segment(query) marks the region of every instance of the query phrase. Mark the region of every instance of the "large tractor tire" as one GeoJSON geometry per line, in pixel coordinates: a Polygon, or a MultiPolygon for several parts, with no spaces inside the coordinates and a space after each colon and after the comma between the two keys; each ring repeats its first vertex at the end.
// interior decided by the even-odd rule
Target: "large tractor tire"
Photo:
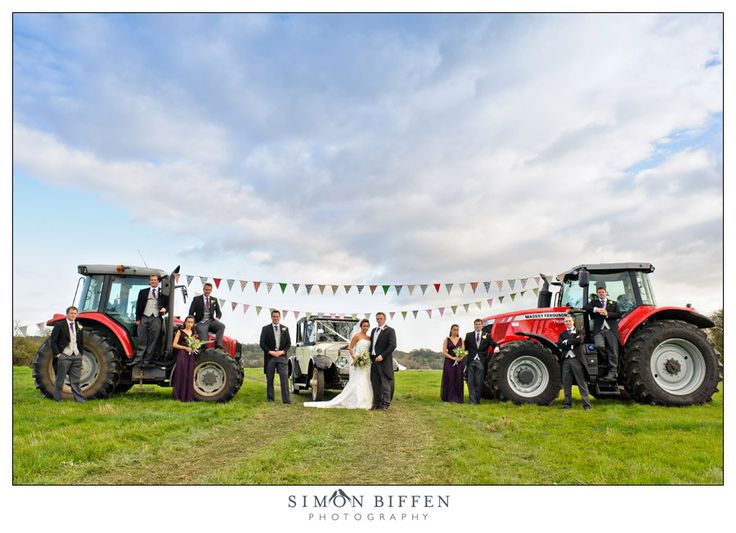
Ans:
{"type": "Polygon", "coordinates": [[[533,341],[520,341],[507,344],[498,353],[494,355],[490,367],[490,371],[486,376],[486,384],[492,391],[495,398],[504,401],[510,401],[516,404],[527,403],[532,403],[540,405],[548,405],[558,397],[561,386],[561,377],[559,364],[555,355],[541,344],[533,341]]]}
{"type": "Polygon", "coordinates": [[[634,399],[642,403],[670,406],[679,406],[703,404],[711,399],[712,395],[716,392],[719,379],[719,368],[717,352],[712,342],[704,332],[695,325],[675,320],[655,321],[644,326],[628,341],[623,358],[623,369],[627,387],[634,399]]]}
{"type": "Polygon", "coordinates": [[[241,387],[244,379],[243,371],[238,362],[223,351],[219,349],[210,348],[195,356],[194,380],[194,396],[197,401],[226,402],[231,400],[241,387]]]}
{"type": "Polygon", "coordinates": [[[325,373],[323,369],[315,368],[313,372],[312,378],[310,383],[311,387],[313,401],[321,401],[324,399],[325,385],[325,373]]]}
{"type": "MultiPolygon", "coordinates": [[[[122,368],[120,356],[117,349],[108,339],[105,335],[87,326],[84,331],[84,351],[82,355],[82,369],[80,379],[80,388],[86,399],[101,399],[109,397],[115,390],[118,384],[122,368]]],[[[56,375],[53,366],[53,355],[48,340],[39,348],[33,363],[33,375],[36,387],[44,397],[53,398],[55,379],[56,375]]],[[[67,379],[62,392],[62,398],[72,398],[71,390],[67,379]]]]}

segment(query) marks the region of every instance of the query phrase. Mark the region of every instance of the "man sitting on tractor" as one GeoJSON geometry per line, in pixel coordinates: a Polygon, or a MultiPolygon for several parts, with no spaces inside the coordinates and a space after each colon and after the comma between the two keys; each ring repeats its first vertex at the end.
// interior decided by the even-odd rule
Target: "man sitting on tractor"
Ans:
{"type": "Polygon", "coordinates": [[[618,320],[621,316],[616,302],[607,298],[607,291],[605,285],[598,284],[596,288],[597,297],[583,307],[593,320],[593,336],[595,345],[601,355],[606,356],[609,366],[609,372],[601,379],[608,380],[616,380],[618,373],[618,361],[619,341],[618,320]]]}

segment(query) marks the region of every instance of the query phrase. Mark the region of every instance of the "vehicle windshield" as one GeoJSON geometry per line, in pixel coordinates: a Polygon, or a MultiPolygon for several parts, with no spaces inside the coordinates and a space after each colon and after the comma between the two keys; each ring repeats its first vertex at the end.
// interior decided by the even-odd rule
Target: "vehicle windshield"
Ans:
{"type": "MultiPolygon", "coordinates": [[[[597,299],[596,291],[598,286],[603,286],[607,289],[608,299],[616,301],[622,316],[632,311],[636,306],[636,300],[629,271],[610,274],[590,273],[590,284],[588,288],[588,301],[597,299]]],[[[560,305],[580,308],[585,305],[583,288],[578,285],[578,279],[567,279],[563,284],[560,305]]],[[[645,274],[640,279],[637,272],[637,278],[639,282],[642,298],[645,304],[654,300],[645,274]],[[646,299],[642,285],[646,287],[649,292],[646,299]]]]}
{"type": "Polygon", "coordinates": [[[333,342],[349,342],[351,333],[356,322],[348,321],[334,321],[327,319],[321,320],[307,321],[306,326],[305,339],[310,343],[333,342]]]}
{"type": "Polygon", "coordinates": [[[104,275],[90,275],[85,278],[83,289],[80,298],[78,307],[80,312],[95,312],[99,311],[100,303],[100,299],[103,287],[104,275]]]}
{"type": "Polygon", "coordinates": [[[112,276],[110,290],[105,313],[122,324],[131,330],[135,321],[136,305],[140,290],[149,287],[149,278],[141,276],[112,276]]]}

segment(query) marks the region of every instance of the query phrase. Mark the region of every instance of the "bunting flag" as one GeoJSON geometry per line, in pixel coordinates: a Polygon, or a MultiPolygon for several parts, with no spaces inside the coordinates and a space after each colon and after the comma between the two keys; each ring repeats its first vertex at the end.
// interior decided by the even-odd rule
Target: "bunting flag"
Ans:
{"type": "Polygon", "coordinates": [[[318,284],[319,291],[320,289],[320,294],[322,294],[324,293],[325,285],[323,284],[319,285],[318,284]]]}
{"type": "Polygon", "coordinates": [[[36,324],[38,328],[40,331],[44,331],[46,324],[45,322],[40,322],[36,324]]]}
{"type": "Polygon", "coordinates": [[[407,312],[408,311],[401,311],[402,316],[404,320],[406,320],[407,312]]]}
{"type": "Polygon", "coordinates": [[[414,290],[416,286],[414,285],[408,285],[408,290],[410,295],[412,295],[414,290]]]}
{"type": "Polygon", "coordinates": [[[453,286],[453,283],[447,283],[448,284],[445,284],[448,295],[451,291],[453,286]]]}
{"type": "Polygon", "coordinates": [[[520,294],[521,297],[523,297],[526,291],[521,291],[520,294]]]}
{"type": "Polygon", "coordinates": [[[515,282],[516,281],[512,279],[508,279],[507,282],[509,286],[512,291],[514,290],[515,282]]]}
{"type": "Polygon", "coordinates": [[[305,287],[308,295],[309,295],[313,286],[313,284],[305,284],[305,287]]]}
{"type": "Polygon", "coordinates": [[[22,335],[23,336],[27,336],[27,330],[28,326],[26,325],[27,326],[22,326],[18,328],[22,335]]]}
{"type": "Polygon", "coordinates": [[[472,282],[470,283],[472,290],[472,292],[475,294],[478,284],[478,282],[472,282]]]}
{"type": "Polygon", "coordinates": [[[186,277],[187,283],[188,288],[195,277],[191,275],[187,275],[186,277]]]}
{"type": "Polygon", "coordinates": [[[454,316],[456,314],[457,306],[458,305],[453,305],[452,304],[451,309],[454,316]]]}
{"type": "Polygon", "coordinates": [[[436,290],[436,291],[438,294],[441,286],[441,284],[439,283],[434,283],[433,285],[436,290]]]}
{"type": "Polygon", "coordinates": [[[200,279],[203,286],[206,282],[207,282],[208,278],[204,276],[200,276],[200,279]]]}
{"type": "Polygon", "coordinates": [[[288,311],[289,310],[283,310],[282,313],[283,318],[285,319],[287,317],[288,311]]]}
{"type": "Polygon", "coordinates": [[[305,316],[307,319],[311,318],[312,314],[311,312],[307,311],[305,314],[305,316]]]}
{"type": "Polygon", "coordinates": [[[503,285],[503,281],[502,280],[498,280],[495,282],[499,291],[501,290],[503,285]]]}
{"type": "Polygon", "coordinates": [[[529,278],[524,278],[520,279],[522,289],[524,289],[527,283],[529,278]]]}
{"type": "Polygon", "coordinates": [[[231,310],[234,311],[238,305],[236,302],[231,302],[231,310]]]}
{"type": "Polygon", "coordinates": [[[393,320],[395,313],[396,312],[392,311],[390,312],[389,313],[390,319],[392,319],[393,320]]]}
{"type": "Polygon", "coordinates": [[[365,319],[370,319],[371,313],[365,313],[364,315],[365,319]]]}
{"type": "Polygon", "coordinates": [[[417,318],[418,310],[412,310],[413,315],[415,319],[417,318]]]}
{"type": "Polygon", "coordinates": [[[287,286],[287,283],[279,283],[279,286],[282,292],[282,294],[284,294],[287,286]]]}
{"type": "Polygon", "coordinates": [[[461,283],[459,284],[461,291],[461,293],[464,294],[464,290],[465,290],[466,283],[461,283]]]}
{"type": "Polygon", "coordinates": [[[548,282],[546,283],[551,283],[552,281],[552,276],[550,275],[543,275],[543,278],[548,282]]]}
{"type": "Polygon", "coordinates": [[[427,284],[421,284],[420,286],[422,293],[422,295],[424,295],[428,286],[427,284]]]}
{"type": "Polygon", "coordinates": [[[243,304],[243,313],[246,314],[250,306],[249,304],[243,304]]]}
{"type": "Polygon", "coordinates": [[[536,287],[532,289],[534,294],[536,295],[534,296],[538,296],[539,290],[539,289],[540,288],[536,287]]]}
{"type": "Polygon", "coordinates": [[[383,288],[384,295],[386,295],[390,287],[390,285],[382,285],[382,290],[383,288]]]}
{"type": "Polygon", "coordinates": [[[489,298],[491,299],[487,299],[487,301],[489,308],[492,307],[493,298],[489,298]]]}
{"type": "Polygon", "coordinates": [[[467,303],[463,304],[464,309],[466,313],[467,313],[469,309],[469,305],[470,304],[467,303]]]}
{"type": "Polygon", "coordinates": [[[240,280],[241,292],[243,292],[248,283],[248,281],[242,280],[240,280]]]}
{"type": "Polygon", "coordinates": [[[298,320],[300,313],[299,311],[293,311],[293,313],[296,321],[297,320],[298,320]]]}
{"type": "Polygon", "coordinates": [[[499,296],[498,301],[499,299],[499,303],[503,304],[504,296],[499,296]]]}
{"type": "Polygon", "coordinates": [[[482,308],[482,304],[481,301],[476,301],[475,303],[479,310],[483,309],[482,308]]]}
{"type": "Polygon", "coordinates": [[[369,290],[370,288],[371,295],[373,295],[377,287],[377,285],[369,285],[369,290]]]}
{"type": "Polygon", "coordinates": [[[221,283],[221,278],[213,278],[216,288],[219,289],[220,281],[221,283]]]}
{"type": "Polygon", "coordinates": [[[225,300],[226,299],[221,298],[218,299],[221,309],[223,306],[224,308],[225,300]]]}
{"type": "Polygon", "coordinates": [[[350,291],[352,287],[352,285],[344,285],[344,289],[346,294],[348,294],[350,291]]]}
{"type": "Polygon", "coordinates": [[[430,319],[431,319],[432,315],[432,309],[426,309],[426,311],[430,319]]]}
{"type": "Polygon", "coordinates": [[[292,286],[295,294],[298,293],[300,286],[301,285],[297,283],[293,283],[292,286]]]}
{"type": "Polygon", "coordinates": [[[364,285],[357,285],[358,293],[359,294],[361,294],[363,289],[364,289],[364,285]]]}
{"type": "Polygon", "coordinates": [[[338,289],[339,289],[339,285],[331,285],[331,288],[334,296],[336,294],[338,289]]]}
{"type": "Polygon", "coordinates": [[[271,291],[273,284],[272,282],[266,282],[267,292],[269,295],[271,291]]]}
{"type": "Polygon", "coordinates": [[[401,291],[401,289],[404,287],[401,285],[397,285],[395,286],[396,294],[399,295],[401,291]]]}
{"type": "Polygon", "coordinates": [[[228,285],[230,292],[232,289],[233,285],[235,281],[234,279],[227,279],[226,281],[228,285]]]}
{"type": "Polygon", "coordinates": [[[533,278],[536,284],[539,285],[540,281],[541,281],[541,277],[540,276],[536,276],[533,278]]]}
{"type": "Polygon", "coordinates": [[[511,293],[510,296],[512,301],[516,300],[515,299],[516,293],[511,293]]]}
{"type": "Polygon", "coordinates": [[[490,291],[491,283],[490,281],[486,281],[485,283],[484,281],[484,287],[486,292],[489,293],[490,291]]]}
{"type": "Polygon", "coordinates": [[[260,287],[261,282],[259,281],[255,281],[251,282],[253,283],[255,290],[256,294],[257,293],[260,287]]]}
{"type": "Polygon", "coordinates": [[[439,307],[438,310],[440,314],[440,316],[443,316],[445,308],[446,307],[439,307]]]}

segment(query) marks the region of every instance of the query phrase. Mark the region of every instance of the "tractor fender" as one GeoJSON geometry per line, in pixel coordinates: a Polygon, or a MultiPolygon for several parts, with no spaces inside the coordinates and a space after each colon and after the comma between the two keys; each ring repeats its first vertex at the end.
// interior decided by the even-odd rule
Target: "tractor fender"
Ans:
{"type": "Polygon", "coordinates": [[[322,355],[316,355],[312,357],[313,367],[316,368],[326,370],[332,367],[333,363],[329,357],[322,355]]]}
{"type": "Polygon", "coordinates": [[[512,340],[523,340],[530,339],[535,340],[540,343],[544,346],[548,348],[555,355],[559,356],[561,352],[555,343],[543,336],[538,334],[526,332],[515,332],[514,335],[516,337],[520,337],[522,338],[503,339],[504,343],[508,342],[512,340]]]}
{"type": "Polygon", "coordinates": [[[628,339],[642,324],[649,320],[677,320],[690,323],[702,329],[706,328],[710,328],[715,325],[711,319],[695,311],[694,309],[685,307],[666,307],[640,306],[635,309],[619,322],[619,327],[620,343],[625,346],[628,339]]]}
{"type": "MultiPolygon", "coordinates": [[[[85,312],[78,315],[77,320],[81,322],[83,326],[88,326],[94,324],[99,324],[105,327],[106,330],[110,331],[117,340],[125,356],[129,358],[134,356],[134,352],[132,347],[132,343],[125,329],[119,324],[102,313],[92,312],[85,312]]],[[[60,320],[65,319],[65,315],[55,314],[51,320],[47,321],[47,325],[52,326],[60,320]]]]}

